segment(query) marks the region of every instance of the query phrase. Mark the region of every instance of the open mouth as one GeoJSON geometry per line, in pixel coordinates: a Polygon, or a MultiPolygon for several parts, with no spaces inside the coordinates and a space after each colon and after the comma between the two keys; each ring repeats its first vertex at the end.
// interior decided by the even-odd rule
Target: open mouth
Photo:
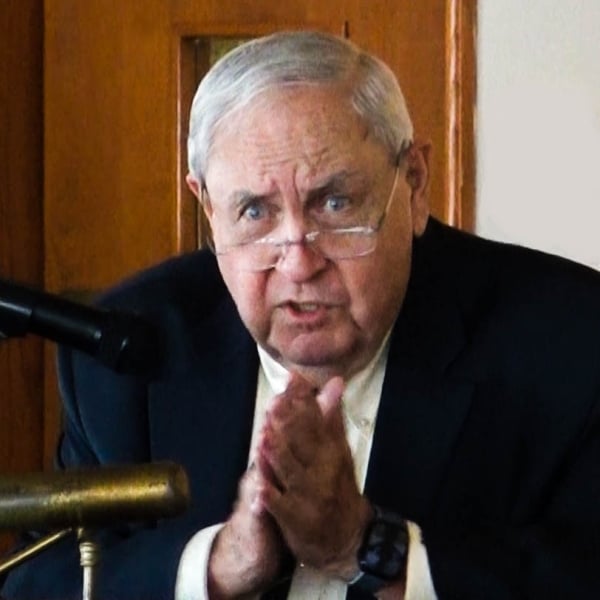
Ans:
{"type": "Polygon", "coordinates": [[[316,303],[300,303],[290,302],[289,305],[294,311],[301,313],[313,313],[323,306],[316,303]]]}

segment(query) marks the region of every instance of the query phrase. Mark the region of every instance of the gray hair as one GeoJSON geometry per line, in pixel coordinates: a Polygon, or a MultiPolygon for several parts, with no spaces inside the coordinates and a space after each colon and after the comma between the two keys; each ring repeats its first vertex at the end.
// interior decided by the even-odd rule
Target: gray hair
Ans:
{"type": "Polygon", "coordinates": [[[394,159],[412,142],[413,128],[403,95],[395,75],[387,65],[377,58],[363,51],[349,41],[329,34],[305,31],[301,32],[283,32],[252,40],[237,47],[217,61],[200,83],[192,103],[188,141],[188,168],[194,177],[203,182],[210,152],[218,126],[231,112],[246,105],[259,94],[269,88],[293,84],[349,83],[352,106],[365,121],[372,133],[389,151],[394,159]]]}

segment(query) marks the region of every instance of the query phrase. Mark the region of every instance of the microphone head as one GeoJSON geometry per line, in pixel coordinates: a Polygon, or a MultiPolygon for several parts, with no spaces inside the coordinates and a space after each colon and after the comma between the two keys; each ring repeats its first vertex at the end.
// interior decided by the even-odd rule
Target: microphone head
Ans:
{"type": "Polygon", "coordinates": [[[37,290],[0,278],[0,339],[33,333],[88,354],[109,368],[119,373],[141,376],[153,375],[158,371],[163,357],[161,340],[157,327],[138,314],[80,304],[61,296],[37,290]]]}
{"type": "Polygon", "coordinates": [[[162,358],[162,346],[158,330],[155,326],[141,317],[136,315],[114,311],[107,311],[102,335],[95,356],[101,363],[119,373],[143,376],[154,373],[159,369],[162,358]]]}

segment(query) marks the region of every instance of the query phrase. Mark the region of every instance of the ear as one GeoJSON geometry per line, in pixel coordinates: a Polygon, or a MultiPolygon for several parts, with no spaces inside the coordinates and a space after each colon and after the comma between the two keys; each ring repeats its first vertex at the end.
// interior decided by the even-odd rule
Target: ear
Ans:
{"type": "Polygon", "coordinates": [[[425,229],[429,215],[428,191],[429,189],[429,157],[431,149],[431,142],[414,141],[409,151],[407,158],[408,164],[406,177],[411,190],[411,208],[413,233],[416,237],[420,237],[425,229]]]}
{"type": "Polygon", "coordinates": [[[199,181],[195,176],[190,173],[188,173],[185,178],[187,185],[190,190],[199,201],[208,219],[210,220],[212,216],[212,206],[205,193],[204,184],[199,181]]]}

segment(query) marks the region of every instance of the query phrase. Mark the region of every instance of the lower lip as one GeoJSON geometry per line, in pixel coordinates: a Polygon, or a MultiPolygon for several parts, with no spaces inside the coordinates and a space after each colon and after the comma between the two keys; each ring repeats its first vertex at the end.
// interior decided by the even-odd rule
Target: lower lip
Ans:
{"type": "Polygon", "coordinates": [[[316,324],[321,321],[324,320],[328,312],[328,308],[324,305],[317,305],[314,310],[299,310],[292,304],[289,303],[283,306],[286,316],[297,323],[308,324],[316,324]]]}

